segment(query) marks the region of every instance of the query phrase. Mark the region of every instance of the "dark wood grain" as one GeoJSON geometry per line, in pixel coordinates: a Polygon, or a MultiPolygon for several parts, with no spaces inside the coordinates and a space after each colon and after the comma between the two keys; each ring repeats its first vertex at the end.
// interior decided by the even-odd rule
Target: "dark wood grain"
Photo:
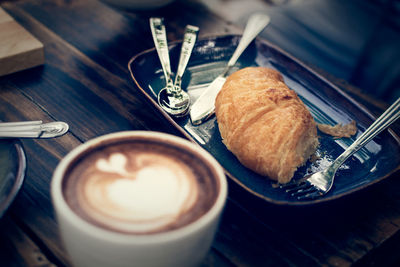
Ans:
{"type": "MultiPolygon", "coordinates": [[[[2,80],[1,109],[3,121],[35,120],[39,118],[45,121],[60,120],[68,122],[70,126],[70,133],[58,139],[50,140],[24,140],[23,144],[28,156],[28,164],[27,177],[23,189],[16,200],[12,212],[15,212],[17,220],[26,225],[30,232],[60,264],[68,265],[69,261],[61,245],[53,213],[49,195],[49,185],[52,172],[60,159],[70,150],[82,142],[99,135],[122,130],[147,129],[175,133],[174,129],[167,128],[159,120],[156,114],[151,112],[135,91],[128,75],[127,63],[131,56],[144,49],[153,46],[148,31],[140,32],[126,32],[121,25],[111,25],[119,20],[129,28],[132,23],[140,29],[147,25],[147,15],[143,14],[146,20],[130,15],[124,16],[96,1],[76,1],[76,3],[45,1],[40,5],[33,2],[22,2],[17,5],[5,3],[4,7],[34,35],[45,44],[46,65],[29,71],[13,74],[2,80]],[[126,41],[132,49],[120,49],[122,38],[126,41]],[[148,35],[147,42],[136,42],[144,33],[148,35]],[[90,26],[86,34],[87,38],[82,38],[83,25],[90,26]],[[55,18],[58,23],[49,23],[55,18]],[[114,38],[118,32],[122,37],[114,38]],[[109,20],[112,24],[103,25],[109,20]],[[108,49],[103,45],[113,46],[108,49]],[[95,14],[86,11],[91,9],[95,14]],[[104,22],[103,17],[108,17],[104,22]]],[[[215,257],[209,257],[210,261],[215,261],[215,257]]]]}
{"type": "Polygon", "coordinates": [[[45,255],[35,243],[35,242],[30,239],[23,230],[19,228],[7,213],[0,222],[1,231],[0,232],[0,263],[5,264],[9,267],[24,266],[34,267],[35,266],[56,266],[50,261],[49,261],[45,255]]]}
{"type": "MultiPolygon", "coordinates": [[[[63,248],[60,240],[49,193],[51,177],[54,169],[63,156],[83,142],[99,135],[124,130],[151,130],[180,135],[178,131],[172,127],[148,104],[131,81],[127,67],[129,59],[139,52],[154,47],[147,24],[149,16],[163,16],[167,21],[168,40],[181,40],[185,24],[200,26],[200,35],[206,36],[228,33],[240,33],[241,29],[211,12],[198,1],[179,1],[153,12],[143,12],[123,11],[109,7],[96,0],[40,0],[0,1],[2,7],[39,40],[44,44],[46,61],[44,66],[0,78],[0,121],[38,120],[49,121],[59,120],[67,122],[70,126],[68,134],[56,139],[23,140],[28,162],[26,177],[23,187],[7,214],[1,221],[7,231],[2,231],[0,243],[1,266],[70,265],[70,261],[63,248]],[[44,260],[40,261],[32,255],[43,255],[44,260]]],[[[229,197],[217,236],[203,266],[377,266],[400,263],[397,251],[400,247],[400,189],[399,171],[386,180],[366,190],[331,203],[305,207],[275,206],[253,196],[231,181],[229,185],[229,197]]]]}
{"type": "MultiPolygon", "coordinates": [[[[239,197],[230,197],[247,212],[270,227],[278,235],[280,240],[301,249],[301,251],[319,265],[348,266],[360,261],[371,266],[379,266],[380,261],[369,261],[365,261],[364,257],[375,259],[383,252],[379,253],[382,245],[388,242],[397,244],[399,228],[399,209],[398,202],[400,198],[397,185],[399,184],[399,171],[393,177],[369,189],[333,202],[307,207],[290,207],[276,206],[263,203],[258,199],[244,193],[232,183],[230,190],[231,195],[239,195],[239,197]]],[[[399,258],[393,256],[393,250],[389,249],[386,251],[391,257],[379,259],[385,260],[387,264],[392,264],[399,258]]],[[[296,264],[303,266],[309,266],[309,264],[296,260],[296,264]]]]}

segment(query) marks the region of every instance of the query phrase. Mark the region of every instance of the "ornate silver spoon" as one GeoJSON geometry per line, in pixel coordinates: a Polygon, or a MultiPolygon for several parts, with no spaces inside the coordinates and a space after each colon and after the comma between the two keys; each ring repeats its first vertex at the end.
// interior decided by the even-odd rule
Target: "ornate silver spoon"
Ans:
{"type": "Polygon", "coordinates": [[[181,89],[181,85],[182,77],[187,65],[197,37],[198,29],[197,27],[189,25],[186,27],[184,39],[182,45],[178,68],[174,84],[173,82],[172,84],[170,62],[165,28],[162,18],[150,18],[150,22],[152,34],[156,49],[161,63],[165,78],[166,86],[158,93],[158,103],[168,113],[176,117],[181,117],[186,115],[188,111],[190,103],[190,98],[188,94],[181,89]]]}

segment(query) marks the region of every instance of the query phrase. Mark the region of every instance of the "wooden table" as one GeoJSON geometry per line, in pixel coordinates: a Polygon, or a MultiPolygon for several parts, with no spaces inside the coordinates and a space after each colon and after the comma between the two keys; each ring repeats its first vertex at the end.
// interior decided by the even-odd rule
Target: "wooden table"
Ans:
{"type": "MultiPolygon", "coordinates": [[[[42,140],[27,139],[21,140],[26,152],[28,165],[24,184],[13,204],[0,222],[0,266],[67,266],[71,264],[61,244],[50,199],[49,189],[52,172],[62,157],[82,142],[103,134],[124,130],[152,130],[181,135],[178,131],[163,121],[138,92],[130,77],[127,65],[130,58],[139,52],[154,47],[147,22],[150,16],[162,16],[166,18],[169,41],[181,39],[186,23],[200,26],[200,36],[233,33],[241,33],[241,29],[208,9],[198,1],[178,1],[169,6],[153,12],[131,12],[114,9],[94,0],[25,0],[21,1],[0,1],[0,5],[24,27],[45,45],[45,65],[0,78],[0,121],[42,120],[46,122],[58,120],[67,122],[70,126],[69,133],[59,138],[42,140]]],[[[204,262],[205,266],[384,266],[400,264],[400,181],[398,172],[387,179],[372,187],[342,199],[315,206],[301,207],[282,207],[267,203],[251,195],[233,182],[229,183],[229,197],[220,227],[210,252],[204,262]]],[[[373,102],[353,87],[332,77],[328,77],[376,113],[381,113],[382,102],[373,102]]]]}

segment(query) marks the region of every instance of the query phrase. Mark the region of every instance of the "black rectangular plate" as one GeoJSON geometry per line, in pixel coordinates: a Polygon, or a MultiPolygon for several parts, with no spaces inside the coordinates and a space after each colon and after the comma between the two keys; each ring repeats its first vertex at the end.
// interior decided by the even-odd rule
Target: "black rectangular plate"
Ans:
{"type": "MultiPolygon", "coordinates": [[[[338,171],[334,186],[328,194],[320,198],[313,200],[300,201],[288,195],[267,177],[263,177],[244,167],[236,158],[222,143],[215,116],[200,126],[193,126],[188,118],[178,119],[173,119],[157,105],[157,94],[165,84],[160,63],[156,51],[152,48],[137,55],[131,59],[128,66],[134,81],[140,90],[168,121],[189,139],[197,143],[212,154],[224,168],[228,177],[237,183],[250,193],[272,203],[286,205],[303,205],[317,203],[335,199],[367,187],[387,177],[400,168],[400,142],[398,137],[389,131],[384,131],[347,161],[338,171]]],[[[297,93],[308,108],[317,123],[334,124],[340,123],[345,124],[355,120],[358,128],[357,134],[351,138],[337,139],[319,132],[320,145],[317,151],[318,158],[314,163],[309,162],[304,166],[298,169],[293,179],[298,179],[311,172],[317,171],[323,168],[339,155],[373,122],[374,118],[366,109],[338,88],[295,58],[264,40],[257,38],[244,52],[235,66],[237,70],[249,66],[264,66],[278,70],[283,76],[286,84],[297,93]]],[[[221,73],[240,41],[240,36],[234,35],[227,35],[200,39],[196,44],[183,80],[183,89],[187,90],[193,102],[197,99],[200,94],[209,83],[221,73]]],[[[172,70],[176,70],[181,46],[181,42],[176,42],[170,45],[170,56],[172,70]]]]}

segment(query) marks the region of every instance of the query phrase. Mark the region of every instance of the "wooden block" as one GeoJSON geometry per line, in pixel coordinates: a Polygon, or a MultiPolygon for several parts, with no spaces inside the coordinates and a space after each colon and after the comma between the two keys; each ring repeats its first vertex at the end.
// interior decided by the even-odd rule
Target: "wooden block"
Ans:
{"type": "Polygon", "coordinates": [[[44,51],[43,44],[34,37],[0,7],[0,76],[1,76],[40,65],[44,63],[44,51]]]}

